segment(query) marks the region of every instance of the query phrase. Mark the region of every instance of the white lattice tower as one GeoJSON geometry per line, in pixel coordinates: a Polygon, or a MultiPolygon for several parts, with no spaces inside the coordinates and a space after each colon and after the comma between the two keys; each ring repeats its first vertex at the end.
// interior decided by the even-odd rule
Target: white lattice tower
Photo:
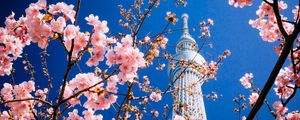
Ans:
{"type": "Polygon", "coordinates": [[[187,13],[182,15],[183,27],[183,33],[176,45],[176,53],[177,54],[173,55],[174,60],[169,61],[176,64],[177,66],[168,69],[168,74],[170,78],[176,87],[179,88],[179,91],[174,93],[179,103],[174,104],[172,117],[173,119],[176,114],[192,118],[199,120],[206,120],[206,114],[205,109],[201,87],[206,78],[202,75],[196,70],[192,68],[178,66],[178,60],[185,60],[191,62],[200,66],[205,63],[205,59],[201,55],[197,53],[198,49],[196,41],[193,39],[189,33],[188,22],[188,17],[187,13]],[[177,77],[182,73],[183,77],[177,77]]]}

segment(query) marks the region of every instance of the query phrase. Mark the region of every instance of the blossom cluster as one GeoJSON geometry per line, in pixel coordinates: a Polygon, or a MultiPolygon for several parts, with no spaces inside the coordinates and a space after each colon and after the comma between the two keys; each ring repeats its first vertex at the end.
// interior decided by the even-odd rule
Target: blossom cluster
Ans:
{"type": "Polygon", "coordinates": [[[91,53],[91,58],[85,63],[89,66],[96,66],[100,63],[99,62],[104,60],[104,56],[107,49],[108,44],[111,44],[116,42],[116,40],[112,38],[108,38],[105,34],[105,33],[109,32],[109,28],[107,26],[107,21],[100,21],[98,17],[99,16],[95,16],[92,14],[85,18],[87,20],[88,24],[93,26],[94,29],[92,30],[94,31],[91,37],[91,43],[93,47],[92,47],[90,51],[91,53]]]}
{"type": "Polygon", "coordinates": [[[137,72],[138,68],[141,68],[146,66],[146,62],[144,58],[144,54],[138,49],[139,48],[133,47],[133,39],[130,35],[126,35],[125,37],[121,39],[121,42],[117,42],[116,45],[116,46],[109,48],[107,53],[105,56],[107,59],[106,64],[109,66],[120,64],[120,71],[118,75],[118,76],[120,79],[120,83],[123,84],[128,81],[131,82],[137,77],[137,72]]]}
{"type": "MultiPolygon", "coordinates": [[[[259,7],[259,8],[256,12],[256,13],[258,16],[258,18],[254,20],[250,20],[249,23],[252,27],[257,29],[259,30],[259,34],[262,38],[264,41],[273,42],[282,39],[283,37],[279,28],[277,24],[278,24],[274,12],[273,7],[267,3],[264,2],[263,1],[259,7]]],[[[292,32],[294,29],[294,25],[290,23],[286,22],[282,22],[284,29],[288,34],[292,33],[292,32]]],[[[281,10],[287,9],[287,5],[285,2],[281,1],[278,4],[278,9],[281,10]]],[[[287,18],[282,16],[282,20],[287,20],[287,18]]]]}
{"type": "Polygon", "coordinates": [[[79,110],[75,109],[73,111],[68,113],[69,116],[68,116],[67,120],[102,120],[103,118],[104,117],[100,114],[101,115],[95,115],[95,111],[94,111],[91,109],[85,110],[82,112],[83,116],[82,118],[78,113],[78,111],[79,110]]]}
{"type": "MultiPolygon", "coordinates": [[[[291,120],[298,119],[300,118],[299,114],[300,115],[298,111],[288,112],[288,108],[286,107],[286,103],[281,99],[288,99],[294,92],[294,87],[300,86],[299,85],[299,76],[294,74],[290,67],[286,67],[283,69],[281,69],[275,81],[276,88],[274,88],[275,91],[281,100],[282,101],[275,101],[273,104],[273,108],[275,109],[275,113],[274,114],[277,120],[291,120]]],[[[250,88],[252,89],[250,91],[252,92],[248,99],[249,99],[249,105],[252,106],[255,104],[259,96],[259,90],[253,87],[253,83],[252,78],[253,80],[253,74],[251,73],[246,73],[240,80],[242,85],[247,89],[250,88]]],[[[234,99],[234,102],[238,102],[237,99],[234,99]]],[[[243,109],[246,108],[245,106],[243,109]]]]}
{"type": "Polygon", "coordinates": [[[19,57],[21,57],[22,51],[23,53],[23,48],[27,45],[29,45],[31,40],[29,35],[26,33],[27,28],[25,24],[25,22],[26,18],[22,17],[19,18],[19,20],[15,20],[14,17],[15,14],[12,11],[12,14],[10,16],[6,17],[5,23],[5,27],[0,27],[0,76],[12,74],[11,73],[11,71],[13,63],[11,63],[19,57]]]}
{"type": "MultiPolygon", "coordinates": [[[[73,79],[69,81],[65,88],[65,91],[63,96],[64,98],[68,98],[76,93],[76,91],[80,91],[84,89],[86,89],[93,85],[97,85],[86,92],[84,92],[83,97],[84,95],[87,99],[83,106],[88,109],[99,110],[104,110],[110,108],[110,105],[116,102],[117,96],[112,93],[117,93],[117,89],[116,85],[119,80],[117,76],[111,76],[107,82],[107,86],[105,88],[104,85],[103,81],[100,77],[96,77],[94,73],[81,73],[76,75],[73,79]],[[111,94],[107,93],[110,92],[111,94]]],[[[80,95],[69,100],[68,102],[73,106],[74,106],[81,103],[80,99],[79,101],[80,95]]]]}
{"type": "Polygon", "coordinates": [[[289,98],[294,91],[294,87],[300,86],[300,82],[299,75],[294,73],[289,67],[285,67],[284,69],[281,69],[275,81],[276,88],[274,88],[274,89],[276,93],[279,97],[280,98],[285,98],[285,99],[289,98]]]}
{"type": "Polygon", "coordinates": [[[157,102],[161,100],[162,96],[161,97],[161,93],[153,92],[150,94],[150,99],[153,101],[157,102]]]}
{"type": "Polygon", "coordinates": [[[251,73],[246,73],[241,79],[240,77],[240,81],[243,86],[247,89],[247,88],[251,88],[252,86],[251,79],[253,78],[253,74],[251,73]]]}
{"type": "Polygon", "coordinates": [[[254,92],[249,96],[248,100],[249,98],[249,102],[250,106],[254,105],[256,102],[259,96],[259,94],[255,92],[254,92]]]}
{"type": "MultiPolygon", "coordinates": [[[[5,119],[11,118],[12,115],[13,117],[13,119],[34,119],[34,117],[32,113],[33,112],[35,111],[33,106],[37,104],[41,104],[39,102],[32,100],[21,101],[9,102],[7,101],[21,100],[26,99],[30,99],[34,97],[31,93],[35,91],[35,82],[33,81],[29,81],[27,82],[23,82],[18,85],[14,85],[14,86],[8,83],[4,83],[3,87],[1,90],[1,96],[3,97],[3,101],[9,103],[3,104],[11,109],[8,115],[8,111],[2,111],[4,112],[0,115],[0,119],[7,120],[5,119]]],[[[41,100],[43,100],[48,90],[46,89],[42,90],[38,89],[39,90],[36,90],[35,96],[37,96],[41,97],[41,100]]]]}
{"type": "Polygon", "coordinates": [[[50,4],[48,8],[46,0],[40,0],[36,3],[32,3],[25,11],[26,15],[25,17],[20,17],[18,21],[14,19],[14,13],[6,18],[5,24],[5,28],[1,27],[0,32],[0,38],[1,36],[0,43],[1,43],[0,50],[1,51],[0,58],[0,75],[9,75],[12,68],[12,61],[16,60],[19,56],[20,58],[24,47],[32,42],[37,43],[40,48],[45,49],[48,45],[50,37],[54,38],[64,31],[64,27],[66,27],[66,21],[69,20],[73,23],[75,20],[74,15],[75,17],[75,11],[73,10],[74,6],[72,5],[68,5],[62,2],[58,3],[55,5],[51,5],[50,4]],[[57,17],[56,21],[54,15],[58,16],[57,17]]]}
{"type": "Polygon", "coordinates": [[[158,36],[153,40],[148,36],[145,37],[144,40],[138,41],[139,45],[149,45],[150,47],[148,51],[146,52],[148,52],[145,57],[146,61],[148,64],[152,64],[152,61],[157,57],[160,55],[160,48],[163,49],[165,49],[168,42],[169,41],[168,38],[162,35],[161,35],[159,36],[158,36]]]}

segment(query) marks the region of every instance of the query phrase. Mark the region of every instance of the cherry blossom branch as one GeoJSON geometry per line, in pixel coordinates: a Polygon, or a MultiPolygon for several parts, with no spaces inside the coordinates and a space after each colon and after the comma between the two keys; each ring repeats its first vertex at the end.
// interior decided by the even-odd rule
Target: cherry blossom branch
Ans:
{"type": "Polygon", "coordinates": [[[124,104],[126,99],[127,99],[128,95],[126,95],[125,98],[124,98],[119,106],[119,108],[117,114],[117,119],[119,119],[120,115],[123,105],[124,104]]]}
{"type": "MultiPolygon", "coordinates": [[[[125,97],[128,99],[126,99],[126,103],[129,107],[130,106],[133,94],[132,90],[134,83],[133,82],[129,84],[127,95],[129,97],[125,97]]],[[[125,107],[123,119],[126,120],[127,120],[127,114],[128,114],[130,109],[127,108],[127,110],[125,107]]],[[[121,106],[122,108],[122,105],[121,106]]]]}
{"type": "Polygon", "coordinates": [[[264,0],[263,0],[264,2],[271,6],[273,6],[273,3],[268,2],[270,1],[264,0]]]}
{"type": "Polygon", "coordinates": [[[250,112],[247,118],[247,120],[252,120],[261,107],[268,93],[272,87],[272,86],[274,83],[277,76],[285,61],[290,52],[290,49],[292,49],[293,44],[299,32],[299,27],[300,25],[298,21],[297,24],[292,34],[290,35],[287,34],[283,27],[280,14],[278,8],[278,0],[274,0],[274,2],[272,6],[274,11],[280,32],[282,33],[285,40],[285,44],[281,54],[276,63],[267,81],[267,82],[262,90],[260,95],[251,111],[250,112]]]}
{"type": "Polygon", "coordinates": [[[273,9],[276,19],[279,29],[285,40],[288,36],[288,35],[283,26],[281,17],[278,6],[278,0],[274,0],[273,4],[271,5],[273,9]]]}
{"type": "MultiPolygon", "coordinates": [[[[62,104],[73,98],[77,97],[78,96],[84,92],[86,92],[100,84],[106,81],[114,74],[119,70],[120,65],[112,71],[105,79],[97,83],[96,83],[93,85],[89,87],[79,91],[71,96],[69,96],[69,97],[62,100],[61,103],[62,104]]],[[[71,106],[68,106],[63,110],[62,111],[59,115],[62,115],[64,111],[65,111],[71,106]]]]}
{"type": "Polygon", "coordinates": [[[293,93],[291,95],[283,104],[283,106],[286,106],[289,102],[296,94],[297,90],[299,87],[295,86],[293,89],[293,93]]]}
{"type": "Polygon", "coordinates": [[[71,107],[71,104],[67,104],[65,108],[58,114],[60,116],[61,115],[67,110],[71,107]]]}
{"type": "Polygon", "coordinates": [[[271,113],[274,118],[276,119],[276,114],[273,113],[272,111],[273,111],[270,105],[266,99],[264,102],[266,105],[268,109],[271,113]]]}
{"type": "MultiPolygon", "coordinates": [[[[72,55],[74,47],[74,39],[72,39],[72,40],[70,51],[68,51],[68,62],[66,72],[64,76],[64,78],[60,93],[58,99],[57,104],[54,108],[53,113],[53,117],[52,119],[56,120],[57,118],[58,110],[61,104],[62,104],[63,96],[65,91],[65,87],[67,83],[67,78],[68,80],[69,73],[74,64],[72,64],[72,55]]],[[[76,25],[78,17],[78,15],[80,7],[81,0],[78,0],[76,8],[75,17],[74,25],[76,25]]]]}
{"type": "Polygon", "coordinates": [[[12,68],[10,76],[11,80],[11,84],[14,86],[15,86],[15,81],[13,73],[14,73],[14,69],[12,68]]]}
{"type": "Polygon", "coordinates": [[[66,52],[68,53],[68,50],[65,45],[61,34],[57,33],[58,35],[58,39],[66,52]]]}
{"type": "Polygon", "coordinates": [[[141,19],[137,25],[137,27],[133,34],[133,44],[135,47],[135,44],[134,44],[136,40],[136,36],[138,33],[145,19],[148,15],[152,9],[158,1],[158,0],[153,1],[155,2],[151,2],[153,3],[148,6],[150,7],[148,7],[146,12],[141,19]]]}
{"type": "MultiPolygon", "coordinates": [[[[146,18],[152,9],[158,1],[159,0],[154,0],[156,1],[152,2],[146,10],[146,11],[143,15],[141,19],[139,21],[136,28],[133,33],[132,38],[133,36],[133,47],[137,47],[136,46],[135,42],[136,44],[137,35],[146,18]]],[[[134,83],[129,83],[127,95],[126,96],[123,100],[119,108],[117,116],[117,120],[120,116],[121,110],[123,106],[126,100],[127,105],[130,105],[132,98],[133,94],[132,92],[132,88],[134,83]]],[[[127,118],[126,115],[127,115],[129,111],[125,109],[124,112],[124,120],[128,119],[127,118]]]]}
{"type": "Polygon", "coordinates": [[[91,36],[90,36],[88,41],[86,45],[82,51],[81,50],[78,56],[74,61],[72,64],[77,64],[77,63],[81,58],[83,55],[88,49],[90,44],[91,44],[91,40],[92,40],[91,36]]]}
{"type": "Polygon", "coordinates": [[[115,73],[119,70],[120,65],[114,69],[105,79],[91,86],[80,91],[79,91],[71,96],[65,99],[63,99],[61,103],[63,103],[75,97],[76,97],[82,93],[87,91],[93,88],[102,83],[106,81],[115,73]]]}
{"type": "Polygon", "coordinates": [[[75,18],[74,25],[76,25],[77,24],[78,16],[80,8],[81,0],[78,0],[76,8],[76,12],[74,18],[75,18]]]}
{"type": "Polygon", "coordinates": [[[291,21],[286,20],[282,20],[282,22],[290,23],[291,24],[296,25],[296,23],[291,21]]]}
{"type": "Polygon", "coordinates": [[[48,67],[47,63],[46,56],[49,56],[46,50],[44,50],[40,53],[40,57],[42,61],[42,64],[44,76],[48,77],[47,78],[48,86],[47,84],[48,90],[47,94],[48,96],[52,87],[53,87],[52,82],[52,77],[50,76],[48,67]]]}
{"type": "Polygon", "coordinates": [[[38,101],[46,104],[52,107],[53,107],[52,103],[51,103],[47,101],[36,98],[25,98],[27,99],[22,99],[12,100],[1,102],[0,104],[5,104],[15,102],[29,101],[33,100],[34,101],[38,101]]]}
{"type": "Polygon", "coordinates": [[[36,120],[38,120],[38,118],[33,108],[31,107],[33,106],[30,106],[30,110],[33,115],[35,119],[36,120]]]}

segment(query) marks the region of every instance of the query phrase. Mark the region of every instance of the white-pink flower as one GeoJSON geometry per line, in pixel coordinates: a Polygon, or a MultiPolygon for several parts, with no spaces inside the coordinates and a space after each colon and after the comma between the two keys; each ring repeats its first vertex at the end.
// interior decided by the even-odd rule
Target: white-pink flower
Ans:
{"type": "Polygon", "coordinates": [[[87,17],[85,17],[85,20],[89,23],[87,24],[95,26],[96,24],[100,24],[99,17],[97,16],[93,16],[95,15],[91,14],[87,17]]]}
{"type": "Polygon", "coordinates": [[[153,101],[157,102],[161,100],[162,98],[161,93],[153,92],[150,94],[150,99],[153,101]]]}
{"type": "Polygon", "coordinates": [[[287,99],[294,91],[293,87],[295,87],[295,84],[294,83],[297,79],[293,72],[290,68],[286,67],[283,69],[281,69],[275,81],[276,88],[274,88],[274,89],[276,93],[279,97],[279,98],[283,98],[287,99]]]}
{"type": "MultiPolygon", "coordinates": [[[[65,41],[69,41],[73,39],[78,35],[79,31],[79,27],[74,25],[67,25],[67,26],[64,31],[64,39],[65,41]]],[[[71,45],[67,45],[65,46],[69,46],[71,45]]]]}
{"type": "Polygon", "coordinates": [[[251,73],[246,73],[241,79],[240,77],[240,81],[243,86],[247,89],[247,88],[251,88],[252,87],[251,80],[253,78],[253,74],[251,73]]]}
{"type": "Polygon", "coordinates": [[[100,21],[95,24],[94,26],[94,30],[97,32],[105,33],[109,32],[109,28],[107,26],[107,21],[103,20],[105,21],[100,21]]]}
{"type": "Polygon", "coordinates": [[[254,92],[249,96],[248,100],[249,98],[249,104],[251,105],[255,104],[259,96],[259,94],[255,92],[254,92]]]}
{"type": "Polygon", "coordinates": [[[64,29],[65,26],[66,28],[66,23],[65,18],[64,18],[60,16],[60,17],[57,18],[57,20],[52,20],[50,23],[53,31],[58,33],[62,33],[64,29]]]}
{"type": "Polygon", "coordinates": [[[287,120],[299,120],[300,118],[300,114],[297,110],[296,112],[292,112],[287,114],[286,117],[287,120]]]}
{"type": "Polygon", "coordinates": [[[73,111],[68,113],[68,116],[67,120],[84,120],[83,117],[82,117],[78,115],[78,111],[79,110],[75,109],[73,111]]]}
{"type": "Polygon", "coordinates": [[[2,95],[4,100],[9,101],[7,100],[12,100],[13,99],[13,95],[12,92],[13,88],[11,84],[7,83],[4,83],[3,87],[4,86],[1,90],[1,95],[2,95]]]}
{"type": "Polygon", "coordinates": [[[214,25],[214,21],[213,20],[209,18],[208,20],[207,18],[208,24],[213,25],[214,25]]]}
{"type": "Polygon", "coordinates": [[[276,113],[280,116],[285,114],[286,113],[288,109],[282,105],[283,104],[279,101],[275,102],[275,104],[274,102],[273,107],[276,111],[276,113]]]}
{"type": "Polygon", "coordinates": [[[238,7],[243,8],[245,6],[251,6],[253,1],[251,0],[230,0],[228,1],[229,5],[233,5],[234,7],[238,7]]]}
{"type": "Polygon", "coordinates": [[[51,4],[50,6],[49,4],[49,8],[48,12],[54,15],[57,15],[61,13],[65,15],[64,16],[68,19],[66,20],[71,20],[72,23],[74,23],[75,19],[75,13],[76,13],[74,9],[74,5],[70,4],[72,5],[67,5],[67,4],[63,2],[59,2],[55,5],[51,4]]]}

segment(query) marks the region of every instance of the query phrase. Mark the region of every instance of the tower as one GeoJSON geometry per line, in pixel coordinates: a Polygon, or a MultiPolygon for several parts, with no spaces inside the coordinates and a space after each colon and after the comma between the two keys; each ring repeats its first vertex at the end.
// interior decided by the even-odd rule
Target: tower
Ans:
{"type": "Polygon", "coordinates": [[[179,65],[180,60],[184,60],[187,61],[187,64],[193,63],[199,66],[203,65],[205,63],[205,59],[198,53],[198,49],[196,41],[192,37],[189,33],[188,24],[188,17],[187,13],[182,15],[183,27],[183,33],[177,43],[176,48],[176,53],[173,58],[170,62],[175,63],[176,66],[171,68],[170,66],[168,69],[168,74],[170,78],[176,87],[179,88],[177,92],[175,92],[176,100],[173,101],[177,103],[173,107],[173,112],[172,119],[177,114],[183,116],[187,116],[199,120],[206,120],[206,115],[201,86],[206,79],[203,75],[196,70],[191,67],[183,67],[179,65]],[[180,78],[179,75],[183,75],[180,78]]]}

